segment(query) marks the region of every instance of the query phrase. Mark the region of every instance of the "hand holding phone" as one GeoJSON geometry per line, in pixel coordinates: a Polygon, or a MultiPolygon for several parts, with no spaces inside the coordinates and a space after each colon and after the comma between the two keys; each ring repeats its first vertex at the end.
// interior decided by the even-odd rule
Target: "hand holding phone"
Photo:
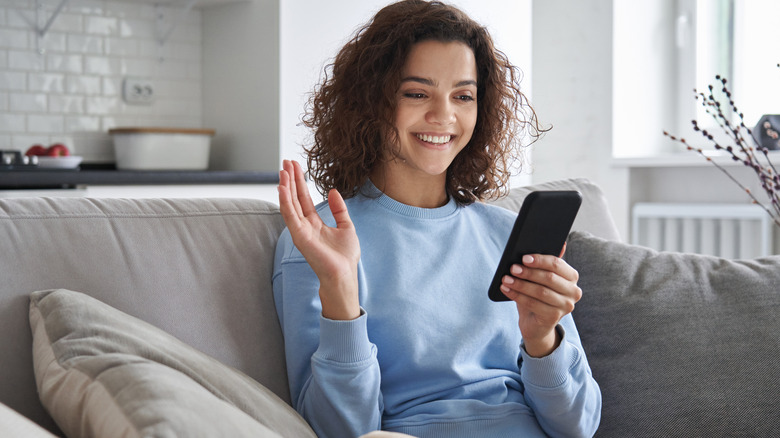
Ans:
{"type": "Polygon", "coordinates": [[[521,264],[522,256],[528,254],[560,255],[582,201],[582,195],[576,191],[534,191],[525,198],[488,291],[489,298],[494,301],[510,301],[500,289],[502,278],[510,273],[510,267],[514,264],[521,264]]]}

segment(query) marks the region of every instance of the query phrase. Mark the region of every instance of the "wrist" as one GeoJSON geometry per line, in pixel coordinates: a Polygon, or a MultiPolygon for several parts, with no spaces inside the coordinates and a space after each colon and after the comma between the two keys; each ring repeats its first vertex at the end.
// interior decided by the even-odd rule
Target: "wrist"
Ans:
{"type": "Polygon", "coordinates": [[[523,347],[528,355],[535,358],[539,358],[544,357],[552,353],[560,344],[562,340],[562,336],[556,325],[553,330],[541,338],[535,339],[523,339],[523,347]]]}
{"type": "Polygon", "coordinates": [[[335,320],[353,320],[359,317],[361,313],[359,304],[357,278],[340,281],[321,283],[319,293],[322,306],[322,316],[328,319],[335,320]]]}

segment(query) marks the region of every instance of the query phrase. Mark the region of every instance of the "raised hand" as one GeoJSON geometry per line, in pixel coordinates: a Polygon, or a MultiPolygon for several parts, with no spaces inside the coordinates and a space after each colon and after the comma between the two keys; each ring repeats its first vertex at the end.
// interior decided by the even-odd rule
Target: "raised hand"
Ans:
{"type": "Polygon", "coordinates": [[[285,160],[280,174],[279,201],[282,216],[291,234],[294,243],[312,268],[320,281],[320,297],[324,316],[329,319],[346,320],[357,318],[360,314],[358,295],[357,267],[360,256],[360,248],[358,239],[343,198],[335,189],[330,191],[328,198],[329,207],[336,222],[336,227],[329,227],[321,219],[310,196],[300,164],[294,161],[285,160]]]}
{"type": "Polygon", "coordinates": [[[542,357],[552,352],[561,342],[555,327],[564,316],[572,312],[576,303],[582,296],[582,291],[577,285],[579,274],[561,258],[548,255],[528,255],[523,257],[523,265],[513,265],[510,270],[511,275],[505,276],[501,288],[505,295],[516,303],[519,316],[519,325],[527,353],[534,357],[542,357]]]}

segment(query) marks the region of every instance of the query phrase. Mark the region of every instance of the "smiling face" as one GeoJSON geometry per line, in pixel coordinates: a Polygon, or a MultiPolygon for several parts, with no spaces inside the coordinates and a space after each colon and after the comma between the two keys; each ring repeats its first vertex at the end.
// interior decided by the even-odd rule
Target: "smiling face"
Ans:
{"type": "Polygon", "coordinates": [[[445,182],[447,169],[458,154],[470,141],[477,119],[477,69],[473,51],[463,42],[443,42],[432,40],[415,44],[410,51],[402,72],[402,80],[396,96],[397,102],[395,125],[398,135],[398,143],[389,147],[396,155],[383,164],[373,179],[378,179],[384,192],[400,201],[413,204],[419,203],[408,199],[420,198],[421,191],[429,201],[437,197],[436,203],[446,202],[445,182]]]}

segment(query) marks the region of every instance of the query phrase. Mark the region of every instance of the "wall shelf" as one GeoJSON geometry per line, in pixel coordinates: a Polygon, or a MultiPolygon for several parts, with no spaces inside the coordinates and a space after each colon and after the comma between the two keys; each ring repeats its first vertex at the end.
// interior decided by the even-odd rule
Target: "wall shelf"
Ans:
{"type": "MultiPolygon", "coordinates": [[[[662,154],[651,156],[627,157],[613,158],[612,163],[613,167],[624,168],[663,168],[686,167],[713,167],[713,164],[697,153],[692,151],[680,151],[682,152],[662,154]]],[[[742,163],[733,161],[727,153],[713,150],[704,152],[719,165],[729,167],[745,167],[742,163]]],[[[769,158],[776,166],[780,166],[780,151],[769,151],[769,158]]],[[[759,158],[763,157],[762,153],[759,158]]]]}

